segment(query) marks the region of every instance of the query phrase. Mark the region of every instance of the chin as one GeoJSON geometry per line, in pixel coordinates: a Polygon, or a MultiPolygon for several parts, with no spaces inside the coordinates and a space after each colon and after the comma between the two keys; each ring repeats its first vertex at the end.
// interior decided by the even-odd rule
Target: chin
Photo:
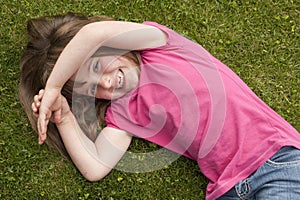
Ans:
{"type": "Polygon", "coordinates": [[[112,99],[110,100],[115,100],[120,98],[126,94],[127,93],[118,93],[120,92],[117,93],[112,95],[112,99]]]}

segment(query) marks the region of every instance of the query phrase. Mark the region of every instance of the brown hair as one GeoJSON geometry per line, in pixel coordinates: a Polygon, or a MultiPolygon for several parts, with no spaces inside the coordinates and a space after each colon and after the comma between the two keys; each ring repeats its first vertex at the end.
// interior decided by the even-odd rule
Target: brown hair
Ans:
{"type": "MultiPolygon", "coordinates": [[[[33,96],[38,93],[40,89],[45,88],[47,80],[59,56],[64,48],[80,29],[87,24],[97,21],[102,21],[113,20],[112,18],[105,16],[99,16],[90,18],[71,13],[52,17],[44,17],[28,20],[27,29],[29,37],[29,41],[21,57],[20,64],[20,75],[19,98],[34,130],[37,132],[37,119],[30,108],[33,101],[33,96]]],[[[73,112],[83,130],[91,140],[95,140],[99,131],[99,122],[103,120],[105,111],[110,102],[109,101],[97,100],[87,97],[73,98],[73,82],[69,80],[62,89],[62,93],[66,98],[71,108],[72,108],[72,103],[76,104],[76,108],[73,112]],[[96,110],[96,113],[90,110],[96,110]]],[[[64,156],[69,157],[61,138],[57,128],[54,123],[49,122],[46,143],[46,144],[57,149],[64,156]]],[[[134,61],[138,64],[138,57],[134,56],[134,61]]]]}

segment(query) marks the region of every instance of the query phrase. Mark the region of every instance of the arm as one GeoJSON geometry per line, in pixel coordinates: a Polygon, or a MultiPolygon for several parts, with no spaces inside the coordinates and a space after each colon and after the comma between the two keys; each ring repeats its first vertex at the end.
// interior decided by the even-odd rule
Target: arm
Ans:
{"type": "MultiPolygon", "coordinates": [[[[105,21],[101,22],[97,22],[86,25],[78,32],[65,48],[58,59],[45,87],[45,97],[42,102],[38,120],[38,128],[40,137],[44,140],[46,139],[47,123],[52,114],[49,109],[54,102],[59,98],[61,89],[66,82],[79,68],[101,45],[116,48],[132,50],[139,50],[147,48],[160,46],[166,44],[166,36],[160,29],[147,25],[128,22],[110,21],[105,21]]],[[[61,110],[57,109],[54,113],[54,120],[59,121],[61,117],[61,110]]]]}
{"type": "Polygon", "coordinates": [[[136,23],[115,21],[105,21],[101,22],[97,22],[89,24],[83,27],[75,36],[65,48],[58,59],[47,83],[47,87],[52,88],[61,88],[64,84],[79,68],[100,46],[105,46],[122,49],[133,50],[139,50],[147,48],[160,46],[166,44],[166,36],[161,30],[155,27],[136,23]]]}
{"type": "MultiPolygon", "coordinates": [[[[83,176],[90,181],[96,181],[101,179],[106,176],[121,158],[126,151],[131,141],[132,137],[124,131],[119,130],[107,127],[103,129],[95,141],[93,142],[82,132],[73,114],[70,110],[69,106],[65,98],[62,95],[61,98],[54,103],[50,110],[55,110],[57,104],[61,101],[62,109],[61,121],[56,122],[52,118],[51,120],[55,122],[65,146],[72,160],[83,176]]],[[[41,90],[38,95],[35,95],[32,105],[32,110],[35,115],[39,112],[40,104],[44,94],[44,90],[41,90]]],[[[40,143],[44,141],[40,137],[40,143]]]]}
{"type": "Polygon", "coordinates": [[[65,146],[72,160],[81,173],[87,180],[92,181],[96,181],[101,179],[106,176],[117,163],[121,158],[126,151],[131,141],[131,136],[123,131],[107,127],[103,129],[97,138],[95,143],[88,139],[84,133],[81,130],[77,123],[75,118],[71,112],[63,118],[61,123],[57,125],[58,129],[63,140],[65,146]]]}

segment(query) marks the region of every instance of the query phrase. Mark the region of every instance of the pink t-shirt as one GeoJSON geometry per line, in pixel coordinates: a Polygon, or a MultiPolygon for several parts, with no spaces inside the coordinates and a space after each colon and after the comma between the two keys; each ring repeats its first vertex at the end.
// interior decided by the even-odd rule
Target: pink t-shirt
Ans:
{"type": "Polygon", "coordinates": [[[256,96],[241,79],[226,66],[219,61],[198,44],[163,26],[153,22],[144,22],[144,23],[158,28],[165,32],[168,37],[167,44],[157,48],[148,49],[141,51],[142,58],[140,79],[137,88],[121,98],[113,102],[107,111],[106,118],[107,126],[121,129],[197,161],[201,171],[209,180],[205,199],[215,199],[219,197],[231,188],[239,181],[247,177],[252,173],[283,146],[289,145],[300,148],[300,134],[288,123],[256,96]]]}

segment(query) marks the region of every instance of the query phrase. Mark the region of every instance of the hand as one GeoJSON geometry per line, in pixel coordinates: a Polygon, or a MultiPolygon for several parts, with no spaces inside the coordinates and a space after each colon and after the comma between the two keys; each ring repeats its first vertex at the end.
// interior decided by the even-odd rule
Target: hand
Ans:
{"type": "Polygon", "coordinates": [[[31,106],[33,113],[34,116],[38,118],[39,114],[39,110],[41,103],[41,102],[44,92],[43,88],[42,90],[40,90],[38,94],[34,96],[32,105],[31,106]]]}
{"type": "Polygon", "coordinates": [[[32,109],[35,114],[38,115],[38,121],[37,123],[39,139],[39,144],[43,144],[46,138],[47,126],[50,120],[51,121],[57,124],[59,124],[60,123],[63,116],[70,111],[69,105],[68,104],[66,100],[60,93],[60,91],[51,89],[51,90],[47,89],[45,90],[40,90],[39,94],[34,96],[34,101],[32,104],[32,109]]]}
{"type": "MultiPolygon", "coordinates": [[[[44,89],[41,89],[37,95],[35,95],[33,100],[32,107],[33,115],[37,117],[38,119],[39,115],[39,111],[41,104],[42,99],[45,91],[44,89]]],[[[65,98],[65,97],[62,96],[62,111],[61,118],[63,118],[68,111],[70,111],[69,105],[68,104],[65,98]]],[[[49,119],[52,123],[56,123],[52,115],[50,119],[49,119]]],[[[59,123],[58,121],[57,125],[59,123]]]]}

